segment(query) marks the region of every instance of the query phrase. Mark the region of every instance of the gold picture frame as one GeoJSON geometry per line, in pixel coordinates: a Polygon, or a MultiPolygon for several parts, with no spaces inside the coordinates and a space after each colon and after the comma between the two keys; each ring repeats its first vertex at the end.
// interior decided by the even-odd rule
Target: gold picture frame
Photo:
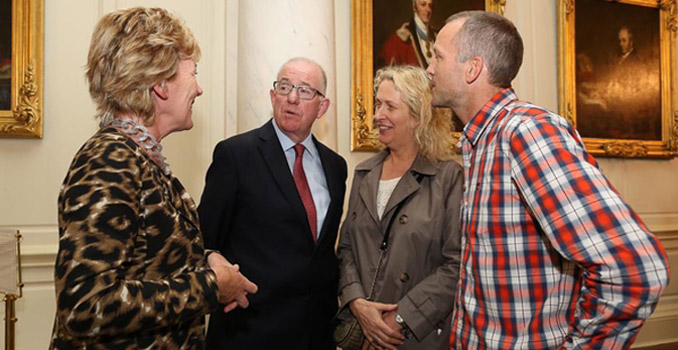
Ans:
{"type": "MultiPolygon", "coordinates": [[[[352,0],[351,5],[351,100],[351,151],[378,151],[381,147],[376,131],[373,126],[373,79],[374,75],[373,30],[373,10],[374,0],[352,0]]],[[[484,2],[485,10],[498,13],[504,15],[506,0],[480,0],[484,2]]],[[[399,0],[407,6],[411,6],[411,0],[399,0]]],[[[454,135],[457,140],[461,133],[455,131],[454,135]]],[[[391,0],[389,4],[395,3],[391,0]]]]}
{"type": "Polygon", "coordinates": [[[627,158],[669,158],[678,155],[678,114],[676,110],[675,81],[677,13],[676,0],[558,0],[559,113],[578,129],[588,152],[596,156],[627,158]]]}
{"type": "Polygon", "coordinates": [[[44,0],[11,0],[11,56],[10,105],[8,109],[0,109],[0,137],[11,138],[42,138],[43,132],[43,52],[44,30],[44,0]]]}

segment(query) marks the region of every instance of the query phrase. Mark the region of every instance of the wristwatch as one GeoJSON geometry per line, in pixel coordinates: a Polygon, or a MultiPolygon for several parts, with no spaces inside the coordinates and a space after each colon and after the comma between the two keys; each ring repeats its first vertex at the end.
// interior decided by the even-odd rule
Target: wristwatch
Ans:
{"type": "Polygon", "coordinates": [[[406,323],[402,317],[397,313],[396,312],[395,318],[395,322],[402,327],[401,332],[405,337],[406,339],[410,339],[412,336],[412,334],[411,330],[406,323]]]}

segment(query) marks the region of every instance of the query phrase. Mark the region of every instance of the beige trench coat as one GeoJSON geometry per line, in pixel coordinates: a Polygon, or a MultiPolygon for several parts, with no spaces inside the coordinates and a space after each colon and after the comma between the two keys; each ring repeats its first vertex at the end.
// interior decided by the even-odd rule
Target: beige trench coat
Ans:
{"type": "Polygon", "coordinates": [[[384,151],[356,166],[346,219],[343,224],[337,252],[340,262],[339,294],[342,306],[357,298],[366,298],[369,293],[379,255],[379,248],[390,218],[399,202],[406,201],[394,222],[391,231],[388,250],[377,280],[373,300],[385,303],[398,303],[397,311],[414,334],[414,339],[409,339],[398,349],[448,349],[452,314],[459,275],[461,243],[459,224],[463,177],[461,166],[452,160],[433,165],[420,155],[415,160],[410,170],[403,175],[387,204],[381,220],[378,219],[376,204],[377,191],[383,163],[389,151],[384,151]],[[420,184],[416,178],[418,174],[424,174],[420,184]]]}

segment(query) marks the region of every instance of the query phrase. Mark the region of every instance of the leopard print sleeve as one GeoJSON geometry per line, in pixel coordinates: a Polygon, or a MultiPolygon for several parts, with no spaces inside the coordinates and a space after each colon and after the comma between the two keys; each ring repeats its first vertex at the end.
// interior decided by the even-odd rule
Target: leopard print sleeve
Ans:
{"type": "Polygon", "coordinates": [[[213,272],[205,266],[203,242],[198,226],[190,220],[195,208],[178,204],[187,194],[178,192],[135,144],[124,136],[114,132],[104,133],[100,132],[85,144],[75,157],[62,186],[59,197],[59,248],[55,271],[57,306],[56,328],[74,337],[98,337],[175,327],[180,324],[192,322],[218,307],[216,278],[213,272]]]}

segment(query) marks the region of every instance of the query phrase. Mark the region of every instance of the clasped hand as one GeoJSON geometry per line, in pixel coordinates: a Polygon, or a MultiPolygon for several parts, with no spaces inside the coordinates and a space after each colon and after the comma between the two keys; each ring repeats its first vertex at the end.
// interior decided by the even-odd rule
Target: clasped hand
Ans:
{"type": "Polygon", "coordinates": [[[248,280],[243,274],[239,272],[239,266],[236,264],[232,264],[219,253],[211,253],[207,258],[208,266],[215,272],[219,291],[219,301],[226,305],[224,309],[225,314],[226,313],[238,307],[246,308],[250,305],[246,295],[256,293],[258,289],[257,285],[248,280]]]}
{"type": "Polygon", "coordinates": [[[362,348],[363,350],[382,349],[396,350],[399,345],[402,345],[405,338],[400,332],[400,326],[395,321],[395,312],[397,308],[397,304],[387,304],[369,301],[363,298],[359,298],[352,301],[349,305],[351,311],[357,318],[361,326],[363,332],[366,338],[362,348]]]}

